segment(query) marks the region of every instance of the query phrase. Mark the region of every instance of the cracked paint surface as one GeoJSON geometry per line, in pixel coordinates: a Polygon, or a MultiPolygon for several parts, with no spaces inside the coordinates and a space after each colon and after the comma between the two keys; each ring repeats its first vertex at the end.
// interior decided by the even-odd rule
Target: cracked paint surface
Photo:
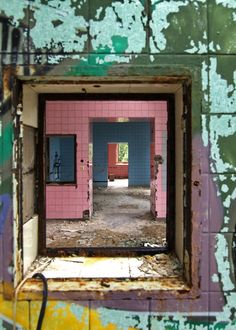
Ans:
{"type": "Polygon", "coordinates": [[[61,46],[65,52],[80,52],[84,51],[86,43],[88,39],[87,32],[87,28],[88,24],[83,16],[79,16],[75,15],[75,8],[72,8],[69,1],[59,1],[55,0],[51,1],[49,5],[41,5],[41,0],[37,0],[32,3],[31,7],[32,15],[31,19],[33,27],[30,30],[30,36],[32,39],[33,43],[36,48],[53,48],[61,46]],[[42,17],[48,18],[43,20],[42,17]]]}
{"type": "Polygon", "coordinates": [[[160,1],[152,0],[152,14],[150,24],[151,31],[150,42],[150,48],[152,53],[169,52],[174,52],[174,48],[180,50],[178,51],[192,54],[195,53],[202,54],[207,52],[207,43],[206,20],[206,12],[205,1],[185,1],[160,1]],[[193,25],[189,28],[193,31],[188,31],[184,17],[191,13],[193,25]],[[174,44],[177,37],[178,43],[174,44]],[[195,26],[196,21],[198,26],[195,26]],[[199,25],[199,18],[201,22],[199,25]]]}
{"type": "Polygon", "coordinates": [[[146,34],[145,29],[147,21],[147,17],[144,11],[144,7],[140,1],[134,1],[124,0],[124,2],[112,2],[111,6],[106,8],[100,7],[97,12],[95,20],[90,20],[90,29],[91,43],[94,51],[102,52],[127,53],[141,53],[146,44],[146,34]],[[103,19],[99,20],[101,11],[104,11],[104,15],[103,19]]]}
{"type": "Polygon", "coordinates": [[[28,2],[27,0],[23,0],[19,2],[18,0],[13,0],[11,1],[2,1],[0,7],[0,12],[3,12],[6,16],[10,17],[10,19],[14,26],[18,26],[21,19],[22,20],[24,18],[25,14],[24,10],[27,8],[28,2]]]}
{"type": "Polygon", "coordinates": [[[231,71],[232,79],[232,83],[228,84],[227,79],[221,76],[222,75],[218,72],[217,63],[217,58],[211,58],[210,61],[209,71],[210,87],[210,94],[211,112],[216,113],[234,113],[236,108],[236,69],[231,71]]]}
{"type": "MultiPolygon", "coordinates": [[[[154,297],[144,299],[139,303],[135,300],[111,302],[107,306],[105,301],[99,300],[92,303],[87,301],[51,301],[48,306],[45,322],[47,328],[64,329],[76,325],[76,329],[96,329],[119,330],[144,329],[234,329],[236,325],[235,263],[236,191],[236,156],[235,152],[236,134],[236,11],[236,4],[234,0],[151,0],[149,9],[147,1],[135,0],[112,1],[60,0],[0,1],[0,24],[2,36],[2,43],[0,47],[0,57],[2,65],[19,65],[18,72],[26,76],[36,75],[55,76],[99,76],[108,77],[112,72],[119,76],[137,74],[141,76],[164,73],[163,68],[169,67],[169,76],[181,72],[191,76],[194,83],[198,82],[195,101],[203,107],[194,116],[201,121],[201,130],[197,132],[203,142],[198,146],[205,168],[203,174],[208,177],[212,188],[208,202],[218,200],[218,208],[209,213],[209,237],[213,237],[213,254],[208,256],[208,263],[216,263],[216,270],[209,275],[209,283],[219,284],[219,292],[208,291],[200,293],[206,295],[210,301],[205,305],[203,300],[196,300],[196,304],[190,309],[188,301],[169,302],[159,312],[157,307],[153,307],[153,298],[158,301],[158,306],[164,306],[164,301],[154,297]],[[223,215],[216,226],[215,220],[221,211],[223,215]],[[116,64],[122,65],[122,71],[116,71],[116,64]],[[30,64],[38,64],[38,68],[30,68],[30,64]],[[222,300],[210,296],[217,293],[222,300]],[[214,310],[213,306],[216,300],[219,305],[214,310]]],[[[11,92],[4,84],[8,78],[2,77],[1,114],[2,126],[0,138],[0,164],[2,168],[0,202],[0,261],[3,266],[0,270],[0,283],[9,285],[11,281],[11,273],[13,269],[12,243],[9,239],[12,235],[11,223],[13,210],[12,178],[11,173],[12,164],[13,136],[14,132],[11,117],[12,108],[10,100],[11,92]]],[[[39,302],[34,301],[28,302],[24,301],[19,303],[17,317],[17,328],[28,329],[35,328],[40,306],[39,302]]],[[[3,289],[0,284],[0,328],[9,329],[12,325],[12,303],[2,298],[3,289]]],[[[18,183],[14,180],[15,188],[18,183]]]]}

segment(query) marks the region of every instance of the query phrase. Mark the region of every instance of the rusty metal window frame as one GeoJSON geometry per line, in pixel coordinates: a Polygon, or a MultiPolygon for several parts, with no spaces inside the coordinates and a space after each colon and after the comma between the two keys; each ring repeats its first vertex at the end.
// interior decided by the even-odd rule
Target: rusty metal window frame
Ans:
{"type": "Polygon", "coordinates": [[[42,255],[46,255],[52,257],[64,255],[74,255],[74,254],[86,256],[107,256],[111,257],[116,256],[128,256],[153,255],[159,253],[167,253],[174,252],[175,246],[175,166],[172,165],[175,163],[175,148],[171,148],[169,147],[175,143],[175,101],[174,94],[169,93],[163,94],[150,94],[146,93],[124,94],[113,93],[107,94],[62,94],[64,95],[51,93],[49,94],[39,94],[39,109],[38,113],[39,131],[38,155],[45,155],[45,141],[43,137],[45,136],[45,116],[46,102],[56,100],[70,101],[77,100],[149,100],[154,100],[167,101],[168,125],[168,133],[167,150],[169,150],[167,158],[167,211],[166,230],[167,246],[159,247],[89,247],[91,246],[68,248],[69,247],[51,248],[46,247],[46,220],[45,199],[45,161],[42,156],[38,163],[39,171],[39,182],[44,182],[44,184],[40,186],[38,191],[40,207],[39,210],[39,253],[42,255]]]}
{"type": "MultiPolygon", "coordinates": [[[[197,252],[191,249],[193,236],[199,235],[196,226],[191,225],[196,222],[198,218],[191,210],[191,201],[196,208],[196,204],[192,196],[193,191],[192,190],[192,158],[195,165],[198,164],[195,153],[192,157],[192,132],[191,127],[192,117],[200,114],[200,110],[200,105],[194,109],[194,114],[191,113],[191,104],[196,101],[196,93],[201,87],[199,76],[200,76],[199,72],[195,77],[193,74],[194,80],[194,87],[193,100],[191,93],[192,88],[191,77],[186,75],[169,77],[170,76],[154,77],[150,76],[144,81],[150,83],[163,83],[170,85],[174,83],[182,85],[184,92],[183,90],[184,108],[187,103],[187,112],[183,112],[183,120],[189,127],[186,141],[185,154],[189,151],[189,155],[184,160],[188,159],[188,176],[186,182],[186,186],[189,193],[188,197],[190,201],[187,206],[183,221],[185,229],[185,234],[183,239],[185,246],[188,250],[190,259],[188,261],[190,270],[187,282],[191,284],[190,291],[180,292],[183,298],[194,298],[198,296],[199,292],[199,275],[197,270],[199,267],[199,256],[197,252]],[[186,241],[188,241],[188,246],[185,245],[186,241]],[[186,227],[186,221],[188,224],[186,227]]],[[[22,267],[23,256],[22,243],[23,226],[21,212],[21,198],[18,192],[14,190],[15,193],[14,202],[17,207],[12,210],[18,213],[17,221],[14,221],[13,229],[14,231],[13,238],[15,245],[15,249],[13,255],[14,260],[15,274],[13,278],[15,286],[18,283],[20,278],[23,278],[22,267]],[[17,258],[20,262],[16,262],[17,258]]],[[[40,84],[44,80],[40,77],[35,77],[31,79],[27,76],[19,77],[15,70],[8,67],[3,69],[3,76],[9,77],[9,71],[13,79],[15,85],[11,84],[12,99],[9,104],[9,107],[13,105],[12,118],[18,119],[18,105],[21,106],[22,98],[22,88],[23,84],[32,84],[32,86],[40,84]]],[[[15,147],[21,149],[21,137],[19,133],[20,122],[16,120],[14,134],[15,147]]],[[[60,281],[51,281],[56,284],[54,290],[64,292],[62,297],[66,298],[66,288],[61,287],[59,286],[64,284],[65,278],[60,281]]],[[[28,282],[29,291],[25,290],[26,294],[22,293],[22,299],[30,299],[31,295],[31,282],[28,282]]],[[[172,285],[173,290],[168,292],[161,297],[176,297],[177,293],[172,285]]],[[[152,295],[159,294],[158,280],[157,283],[157,288],[154,280],[153,284],[152,295]]],[[[6,287],[4,290],[4,296],[7,298],[12,297],[10,292],[6,287]]],[[[20,170],[16,172],[15,178],[19,181],[19,185],[21,184],[20,179],[20,170]]],[[[68,80],[64,82],[63,77],[58,77],[56,81],[60,80],[60,84],[67,83],[68,85],[68,80]]],[[[89,296],[94,297],[93,293],[89,294],[86,290],[82,293],[86,295],[86,300],[89,296]]],[[[146,292],[141,293],[142,298],[149,297],[150,293],[146,292]]],[[[106,294],[104,291],[101,296],[105,297],[111,297],[110,293],[106,294]]],[[[198,176],[194,174],[194,179],[198,178],[201,182],[200,172],[198,176]]],[[[47,85],[54,82],[49,79],[45,81],[47,85]]],[[[41,102],[40,97],[40,92],[36,90],[36,93],[39,97],[39,102],[41,102]]],[[[141,82],[141,78],[137,78],[133,80],[136,82],[141,82]]],[[[73,76],[69,83],[74,84],[73,76]]],[[[140,292],[137,291],[137,298],[140,298],[140,292]]],[[[128,296],[126,291],[123,296],[127,298],[128,296]]],[[[95,81],[93,77],[92,80],[88,78],[88,81],[95,81]]],[[[199,118],[195,116],[195,119],[200,120],[200,115],[199,118]]],[[[60,255],[60,251],[58,251],[56,255],[60,255]]],[[[129,80],[125,79],[124,84],[129,80]]],[[[185,67],[182,72],[186,72],[185,67]]],[[[190,69],[190,73],[194,71],[190,69]]],[[[120,82],[120,80],[114,80],[115,81],[120,82]]],[[[122,287],[124,283],[121,281],[122,287]]],[[[72,282],[77,286],[76,282],[72,282]]],[[[139,290],[138,285],[136,290],[139,290]]],[[[168,94],[173,96],[175,94],[168,94]]],[[[77,291],[73,289],[72,292],[77,291]]],[[[169,72],[167,69],[167,75],[169,72]]],[[[20,167],[20,161],[18,165],[20,167]]],[[[167,96],[167,94],[162,95],[167,96]]]]}

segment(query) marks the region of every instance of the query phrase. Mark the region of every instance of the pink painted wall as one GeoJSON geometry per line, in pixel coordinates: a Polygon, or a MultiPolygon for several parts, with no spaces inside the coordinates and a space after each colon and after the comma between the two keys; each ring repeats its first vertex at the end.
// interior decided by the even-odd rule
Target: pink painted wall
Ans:
{"type": "MultiPolygon", "coordinates": [[[[46,134],[76,134],[77,146],[76,154],[77,164],[77,185],[46,185],[46,215],[47,219],[65,219],[82,218],[84,211],[89,210],[92,214],[92,167],[89,161],[89,142],[91,142],[91,123],[102,119],[113,118],[128,118],[136,120],[138,118],[153,119],[155,123],[152,134],[154,153],[164,155],[166,154],[166,144],[163,139],[163,135],[166,130],[167,116],[167,106],[165,101],[48,101],[46,107],[46,134]]],[[[166,217],[166,189],[164,179],[166,175],[166,158],[164,163],[160,168],[157,179],[154,173],[151,178],[151,209],[153,213],[157,212],[157,217],[166,217]]],[[[153,158],[153,151],[150,156],[153,158]]],[[[153,160],[150,165],[153,166],[153,160]]]]}

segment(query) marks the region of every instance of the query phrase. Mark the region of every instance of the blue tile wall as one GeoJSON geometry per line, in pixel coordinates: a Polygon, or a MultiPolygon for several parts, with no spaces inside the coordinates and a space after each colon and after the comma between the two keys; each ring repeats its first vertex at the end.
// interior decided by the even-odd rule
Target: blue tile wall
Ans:
{"type": "Polygon", "coordinates": [[[150,122],[128,122],[124,123],[93,123],[93,177],[94,185],[107,186],[108,160],[108,143],[116,143],[127,142],[129,146],[129,186],[146,185],[150,185],[150,122]]]}

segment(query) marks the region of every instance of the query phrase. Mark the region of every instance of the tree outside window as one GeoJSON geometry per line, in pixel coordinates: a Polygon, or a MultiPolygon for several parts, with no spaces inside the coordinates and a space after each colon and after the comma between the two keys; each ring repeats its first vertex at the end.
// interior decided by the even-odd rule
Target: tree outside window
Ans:
{"type": "Polygon", "coordinates": [[[119,143],[118,146],[118,162],[124,163],[128,163],[128,143],[119,143]]]}

